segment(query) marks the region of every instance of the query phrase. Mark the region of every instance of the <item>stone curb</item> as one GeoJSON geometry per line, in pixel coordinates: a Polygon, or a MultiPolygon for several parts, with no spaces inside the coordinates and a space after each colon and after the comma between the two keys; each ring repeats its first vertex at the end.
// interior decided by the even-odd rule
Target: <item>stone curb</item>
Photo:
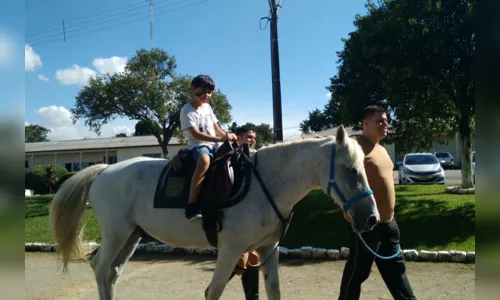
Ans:
{"type": "MultiPolygon", "coordinates": [[[[469,252],[452,250],[448,251],[427,251],[423,250],[419,251],[412,249],[402,250],[403,255],[407,261],[422,262],[443,262],[466,263],[471,263],[475,264],[475,252],[469,252]]],[[[289,249],[285,247],[279,247],[280,258],[300,258],[306,260],[320,260],[325,261],[346,260],[349,253],[349,248],[343,247],[339,250],[335,249],[316,248],[309,246],[305,246],[297,249],[289,249]]],[[[161,244],[156,242],[140,243],[136,248],[135,253],[159,253],[179,255],[212,256],[217,256],[217,248],[184,248],[176,247],[166,244],[161,244]]],[[[36,243],[25,243],[25,252],[56,252],[56,244],[36,243]]],[[[100,246],[96,242],[85,243],[85,246],[94,247],[100,246]]]]}
{"type": "Polygon", "coordinates": [[[463,189],[459,187],[461,186],[449,186],[451,187],[446,187],[445,192],[445,193],[454,194],[475,194],[475,188],[463,189]]]}

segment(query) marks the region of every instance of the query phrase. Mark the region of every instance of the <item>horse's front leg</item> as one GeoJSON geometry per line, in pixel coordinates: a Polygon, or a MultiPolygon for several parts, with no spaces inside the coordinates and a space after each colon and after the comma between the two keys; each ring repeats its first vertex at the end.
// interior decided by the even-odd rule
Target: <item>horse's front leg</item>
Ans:
{"type": "Polygon", "coordinates": [[[261,269],[264,277],[266,293],[269,300],[278,300],[281,298],[280,293],[279,276],[278,272],[279,256],[279,249],[276,249],[277,244],[278,243],[262,247],[257,250],[261,261],[259,262],[262,264],[261,269]]]}
{"type": "Polygon", "coordinates": [[[244,251],[244,248],[238,247],[232,247],[225,245],[219,249],[218,254],[215,271],[210,284],[208,288],[205,292],[207,300],[218,300],[221,296],[228,281],[240,257],[244,251]]]}

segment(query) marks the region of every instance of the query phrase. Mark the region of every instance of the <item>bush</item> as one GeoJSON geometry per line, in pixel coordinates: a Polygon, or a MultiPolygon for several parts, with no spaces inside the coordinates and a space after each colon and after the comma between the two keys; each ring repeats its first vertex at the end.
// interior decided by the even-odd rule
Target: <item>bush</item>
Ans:
{"type": "Polygon", "coordinates": [[[72,176],[79,172],[76,171],[74,172],[69,172],[61,177],[57,182],[54,188],[54,192],[56,192],[64,182],[72,176]]]}
{"type": "MultiPolygon", "coordinates": [[[[25,171],[25,189],[33,190],[37,194],[48,194],[50,191],[49,186],[49,182],[46,170],[49,164],[41,165],[34,166],[25,171]]],[[[53,168],[54,172],[55,181],[56,183],[53,187],[57,186],[57,183],[62,177],[69,172],[63,167],[55,164],[51,164],[53,168]]]]}

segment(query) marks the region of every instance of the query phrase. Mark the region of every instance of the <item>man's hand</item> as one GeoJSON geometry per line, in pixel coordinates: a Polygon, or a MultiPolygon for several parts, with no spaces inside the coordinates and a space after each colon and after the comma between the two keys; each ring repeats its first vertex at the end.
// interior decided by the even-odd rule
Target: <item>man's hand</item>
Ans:
{"type": "Polygon", "coordinates": [[[175,155],[170,162],[171,165],[173,169],[177,171],[182,168],[182,163],[178,155],[175,155]]]}
{"type": "Polygon", "coordinates": [[[345,213],[344,211],[344,217],[346,220],[347,221],[350,223],[352,223],[352,219],[349,213],[345,213]]]}

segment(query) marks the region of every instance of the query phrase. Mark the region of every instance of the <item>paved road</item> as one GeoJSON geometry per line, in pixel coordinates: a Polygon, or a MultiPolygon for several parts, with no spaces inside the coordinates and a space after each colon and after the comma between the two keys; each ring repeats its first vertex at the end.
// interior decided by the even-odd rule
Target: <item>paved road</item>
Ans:
{"type": "MultiPolygon", "coordinates": [[[[118,279],[116,294],[118,300],[158,299],[203,299],[203,292],[211,278],[214,266],[214,260],[170,258],[140,254],[136,256],[125,267],[123,275],[118,279]]],[[[26,299],[33,300],[63,299],[70,300],[97,299],[97,291],[92,270],[87,263],[70,263],[69,274],[62,277],[56,269],[57,262],[54,255],[49,253],[25,253],[25,283],[26,299]]],[[[464,300],[475,299],[475,265],[468,265],[452,263],[416,263],[408,262],[409,278],[418,299],[426,299],[439,300],[443,299],[464,300]]],[[[337,298],[343,268],[346,261],[318,262],[288,261],[282,261],[279,269],[282,299],[320,300],[337,298]]],[[[361,300],[392,300],[375,266],[371,275],[364,285],[361,300]]],[[[239,278],[233,278],[226,288],[221,300],[240,300],[244,299],[239,278]]],[[[265,295],[262,274],[260,280],[261,299],[267,299],[265,295]]]]}
{"type": "MultiPolygon", "coordinates": [[[[460,185],[461,183],[461,170],[445,170],[445,184],[448,185],[460,185]]],[[[393,171],[394,179],[395,184],[398,184],[399,172],[397,171],[393,171]]]]}

